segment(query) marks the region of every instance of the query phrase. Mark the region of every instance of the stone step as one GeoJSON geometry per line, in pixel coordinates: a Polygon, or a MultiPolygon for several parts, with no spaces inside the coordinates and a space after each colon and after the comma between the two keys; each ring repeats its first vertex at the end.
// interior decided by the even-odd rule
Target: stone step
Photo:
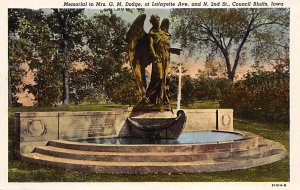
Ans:
{"type": "Polygon", "coordinates": [[[285,150],[281,149],[272,149],[261,155],[246,156],[242,157],[225,159],[179,162],[128,162],[101,161],[83,160],[76,160],[68,158],[64,158],[51,156],[38,153],[30,153],[21,155],[21,160],[44,166],[47,166],[61,168],[69,170],[74,170],[82,172],[92,173],[115,174],[154,174],[161,173],[159,174],[168,173],[197,173],[219,171],[224,171],[238,169],[243,169],[262,165],[274,162],[283,159],[285,156],[285,150]]]}
{"type": "Polygon", "coordinates": [[[271,144],[262,144],[258,148],[243,150],[228,151],[206,152],[194,152],[190,151],[180,152],[104,152],[86,151],[62,148],[50,146],[46,146],[38,147],[34,150],[37,153],[57,157],[74,159],[77,160],[87,160],[102,161],[125,162],[143,162],[146,160],[149,162],[176,162],[208,160],[212,160],[224,158],[237,157],[247,156],[260,155],[272,149],[271,144]]]}
{"type": "Polygon", "coordinates": [[[87,151],[104,152],[206,152],[227,151],[240,150],[253,149],[258,146],[258,136],[254,137],[251,137],[239,140],[222,142],[216,143],[191,144],[165,144],[161,145],[153,144],[131,145],[112,145],[102,144],[82,143],[73,141],[59,140],[53,140],[48,142],[48,145],[60,148],[79,150],[87,151]]]}

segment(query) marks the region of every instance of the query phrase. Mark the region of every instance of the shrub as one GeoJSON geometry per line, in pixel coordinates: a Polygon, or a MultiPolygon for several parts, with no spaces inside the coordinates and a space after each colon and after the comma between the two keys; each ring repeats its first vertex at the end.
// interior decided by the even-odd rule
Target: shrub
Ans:
{"type": "Polygon", "coordinates": [[[240,81],[236,82],[229,86],[223,94],[220,103],[221,107],[228,108],[233,108],[236,115],[245,118],[253,118],[266,121],[278,121],[288,123],[289,121],[289,74],[285,73],[266,71],[247,73],[245,80],[240,81]]]}
{"type": "Polygon", "coordinates": [[[220,99],[223,92],[231,83],[228,79],[224,78],[210,78],[202,76],[198,77],[200,78],[195,79],[195,93],[197,100],[218,100],[220,99]]]}

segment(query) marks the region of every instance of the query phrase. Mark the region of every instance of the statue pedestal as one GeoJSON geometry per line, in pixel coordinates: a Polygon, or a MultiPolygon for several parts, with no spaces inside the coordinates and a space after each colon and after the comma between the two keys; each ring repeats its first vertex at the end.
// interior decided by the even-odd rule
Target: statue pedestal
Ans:
{"type": "Polygon", "coordinates": [[[171,106],[172,105],[157,105],[149,103],[145,103],[142,101],[140,101],[137,105],[133,107],[132,114],[139,114],[141,115],[145,113],[160,114],[170,113],[174,114],[173,113],[171,106]]]}
{"type": "Polygon", "coordinates": [[[137,111],[133,111],[131,115],[127,118],[127,123],[129,127],[130,135],[131,137],[140,138],[163,139],[174,139],[178,138],[184,127],[186,122],[186,116],[183,110],[179,110],[175,116],[172,111],[160,111],[146,110],[142,111],[141,110],[137,111]]]}

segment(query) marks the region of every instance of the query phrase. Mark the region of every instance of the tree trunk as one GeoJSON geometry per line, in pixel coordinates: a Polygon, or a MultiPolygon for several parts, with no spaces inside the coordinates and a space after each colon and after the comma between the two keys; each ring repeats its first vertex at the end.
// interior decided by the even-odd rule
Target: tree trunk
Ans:
{"type": "Polygon", "coordinates": [[[222,51],[225,61],[226,65],[227,75],[228,79],[233,82],[234,81],[235,73],[231,68],[231,65],[229,56],[228,52],[224,49],[222,49],[222,51]]]}
{"type": "Polygon", "coordinates": [[[63,78],[63,104],[64,106],[68,106],[69,104],[69,92],[70,94],[69,85],[69,66],[68,62],[66,58],[67,54],[67,43],[66,41],[62,42],[64,43],[63,53],[64,59],[63,78]]]}
{"type": "Polygon", "coordinates": [[[63,72],[63,106],[68,106],[69,104],[69,69],[69,65],[67,57],[68,49],[68,41],[67,26],[68,18],[66,17],[64,17],[61,22],[62,32],[62,48],[63,64],[64,65],[63,72]]]}
{"type": "Polygon", "coordinates": [[[68,48],[70,38],[69,33],[68,26],[68,22],[74,17],[75,17],[85,10],[83,9],[78,9],[75,11],[67,12],[69,11],[60,11],[57,9],[53,9],[53,11],[57,14],[57,18],[59,22],[59,26],[61,30],[60,33],[62,37],[61,40],[61,51],[63,59],[63,66],[64,64],[62,76],[63,78],[63,84],[62,95],[63,103],[64,107],[69,105],[70,97],[70,91],[69,80],[70,82],[69,70],[70,62],[69,64],[68,53],[69,49],[68,48]]]}
{"type": "Polygon", "coordinates": [[[12,90],[11,89],[12,87],[11,82],[11,78],[10,71],[9,69],[8,78],[8,107],[12,107],[12,90]]]}
{"type": "Polygon", "coordinates": [[[68,67],[65,61],[65,67],[63,73],[63,104],[64,106],[68,106],[69,104],[69,76],[68,67]]]}
{"type": "Polygon", "coordinates": [[[234,81],[235,73],[234,74],[231,70],[229,73],[228,71],[228,78],[232,83],[234,81]]]}

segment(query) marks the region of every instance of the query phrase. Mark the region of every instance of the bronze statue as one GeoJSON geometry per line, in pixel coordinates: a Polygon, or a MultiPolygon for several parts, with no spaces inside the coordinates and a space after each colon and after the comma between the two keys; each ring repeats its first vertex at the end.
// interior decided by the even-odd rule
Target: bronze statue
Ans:
{"type": "Polygon", "coordinates": [[[170,39],[171,35],[169,33],[169,20],[165,17],[160,25],[160,18],[156,15],[151,15],[150,22],[153,26],[147,34],[143,28],[146,17],[146,14],[142,14],[137,17],[128,31],[126,39],[128,43],[129,55],[130,63],[137,83],[138,91],[142,98],[136,107],[162,110],[170,110],[170,101],[168,91],[167,79],[170,63],[170,52],[173,53],[179,54],[179,50],[170,48],[170,39]],[[145,68],[150,64],[152,64],[151,80],[147,90],[146,87],[145,68]]]}
{"type": "Polygon", "coordinates": [[[157,139],[176,139],[180,134],[186,122],[186,116],[183,110],[178,110],[176,116],[170,106],[170,101],[168,93],[168,86],[167,81],[170,63],[170,53],[180,54],[181,49],[170,48],[170,40],[171,36],[169,32],[169,20],[165,18],[160,24],[160,18],[156,15],[152,15],[150,19],[152,26],[148,34],[145,32],[143,28],[146,17],[146,14],[141,14],[134,21],[127,34],[127,38],[130,63],[137,83],[138,91],[141,96],[141,100],[133,109],[130,115],[127,119],[127,125],[128,125],[131,137],[157,139]],[[146,84],[145,68],[152,63],[151,79],[147,88],[146,84]]]}

